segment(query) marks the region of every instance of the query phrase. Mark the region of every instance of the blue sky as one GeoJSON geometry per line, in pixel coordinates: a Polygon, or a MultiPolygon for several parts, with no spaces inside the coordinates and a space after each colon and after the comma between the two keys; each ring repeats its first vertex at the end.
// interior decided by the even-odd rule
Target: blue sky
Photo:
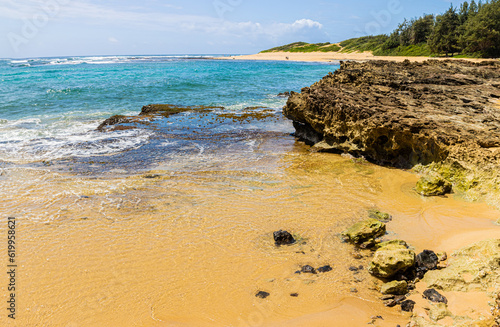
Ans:
{"type": "Polygon", "coordinates": [[[290,0],[284,1],[262,0],[146,0],[139,1],[121,0],[0,0],[0,58],[15,58],[51,56],[157,54],[240,54],[255,53],[264,49],[296,41],[315,42],[336,42],[354,37],[371,34],[389,33],[405,18],[411,18],[427,13],[441,13],[450,7],[450,1],[442,0],[349,0],[290,0]]]}

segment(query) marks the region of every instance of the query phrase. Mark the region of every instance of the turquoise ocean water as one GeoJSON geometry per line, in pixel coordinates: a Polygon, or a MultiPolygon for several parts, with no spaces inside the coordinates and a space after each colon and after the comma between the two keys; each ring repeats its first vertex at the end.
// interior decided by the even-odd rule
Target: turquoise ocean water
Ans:
{"type": "MultiPolygon", "coordinates": [[[[224,132],[242,138],[241,129],[255,133],[262,131],[289,134],[293,132],[292,124],[284,119],[265,120],[258,122],[247,121],[243,127],[230,119],[216,125],[204,126],[204,120],[216,118],[203,116],[185,118],[189,113],[162,122],[156,129],[141,128],[103,133],[96,131],[97,126],[105,119],[115,114],[132,115],[138,114],[143,105],[155,103],[186,105],[222,106],[222,113],[242,113],[247,107],[260,107],[252,110],[272,110],[277,116],[281,115],[281,109],[286,102],[286,98],[278,97],[278,93],[291,90],[296,91],[317,81],[329,72],[338,68],[335,63],[278,62],[212,60],[207,56],[109,56],[101,57],[39,58],[20,60],[0,59],[0,162],[4,165],[32,164],[47,161],[82,160],[114,156],[121,165],[135,161],[133,153],[142,155],[160,152],[151,150],[171,145],[171,151],[180,155],[179,149],[186,149],[186,143],[170,142],[177,136],[191,133],[204,134],[209,140],[211,133],[224,132]]],[[[192,149],[203,152],[206,145],[198,142],[192,149]]]]}

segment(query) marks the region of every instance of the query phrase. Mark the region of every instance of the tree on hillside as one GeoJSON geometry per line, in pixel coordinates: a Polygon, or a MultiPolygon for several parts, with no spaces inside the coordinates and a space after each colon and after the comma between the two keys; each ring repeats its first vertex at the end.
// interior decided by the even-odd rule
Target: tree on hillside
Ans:
{"type": "Polygon", "coordinates": [[[492,0],[490,3],[481,4],[479,12],[469,19],[465,27],[465,32],[462,40],[461,41],[465,47],[465,51],[468,53],[472,53],[484,57],[500,57],[500,0],[492,0]]]}
{"type": "Polygon", "coordinates": [[[433,30],[434,24],[434,15],[425,15],[413,21],[412,20],[410,40],[410,43],[414,45],[427,42],[427,41],[431,34],[433,30]]]}
{"type": "Polygon", "coordinates": [[[460,24],[458,15],[455,8],[452,6],[442,15],[437,16],[433,31],[428,40],[428,44],[433,52],[438,53],[453,54],[460,51],[458,44],[459,36],[459,28],[460,24]]]}
{"type": "Polygon", "coordinates": [[[459,21],[460,25],[464,25],[467,21],[469,14],[469,5],[467,1],[463,3],[462,4],[458,13],[459,19],[459,21]]]}
{"type": "Polygon", "coordinates": [[[473,15],[477,14],[478,10],[478,6],[475,1],[476,0],[472,0],[469,5],[468,7],[469,13],[469,18],[472,14],[473,15]]]}

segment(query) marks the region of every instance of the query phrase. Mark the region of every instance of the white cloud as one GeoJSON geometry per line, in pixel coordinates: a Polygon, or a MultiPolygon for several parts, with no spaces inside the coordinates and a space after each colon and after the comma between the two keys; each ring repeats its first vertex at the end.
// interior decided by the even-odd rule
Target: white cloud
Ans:
{"type": "Polygon", "coordinates": [[[300,29],[305,27],[310,28],[316,28],[320,29],[324,26],[320,23],[309,19],[302,19],[294,22],[292,25],[293,28],[297,28],[300,29]]]}
{"type": "Polygon", "coordinates": [[[108,40],[110,43],[119,43],[119,42],[116,38],[112,37],[109,37],[108,40]]]}
{"type": "MultiPolygon", "coordinates": [[[[188,32],[192,31],[209,33],[230,34],[242,33],[246,35],[251,33],[273,37],[278,37],[282,35],[295,33],[307,30],[322,30],[323,24],[309,19],[301,19],[291,23],[279,23],[263,24],[256,22],[234,22],[222,20],[214,17],[182,14],[174,14],[163,12],[140,12],[132,10],[111,8],[83,0],[20,0],[16,1],[8,0],[0,0],[0,17],[15,19],[32,19],[34,15],[47,14],[51,20],[61,20],[70,19],[74,21],[83,21],[87,24],[128,26],[135,25],[143,28],[176,32],[188,32]]],[[[172,8],[176,6],[165,5],[172,8]]]]}

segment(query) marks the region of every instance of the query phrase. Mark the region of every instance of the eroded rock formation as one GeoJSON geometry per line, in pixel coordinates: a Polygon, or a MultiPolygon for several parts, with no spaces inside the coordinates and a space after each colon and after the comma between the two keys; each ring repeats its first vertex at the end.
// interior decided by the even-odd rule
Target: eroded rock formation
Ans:
{"type": "Polygon", "coordinates": [[[442,176],[465,189],[473,188],[483,179],[497,178],[500,164],[500,63],[491,61],[479,63],[464,61],[442,61],[430,60],[422,63],[377,61],[364,62],[342,62],[340,69],[298,93],[292,92],[284,110],[285,116],[294,121],[296,136],[312,144],[317,151],[345,152],[363,156],[372,162],[404,168],[411,168],[418,164],[426,165],[438,163],[446,165],[444,175],[454,169],[448,176],[442,176]],[[487,178],[479,174],[459,176],[464,171],[470,171],[488,172],[487,178]]]}

